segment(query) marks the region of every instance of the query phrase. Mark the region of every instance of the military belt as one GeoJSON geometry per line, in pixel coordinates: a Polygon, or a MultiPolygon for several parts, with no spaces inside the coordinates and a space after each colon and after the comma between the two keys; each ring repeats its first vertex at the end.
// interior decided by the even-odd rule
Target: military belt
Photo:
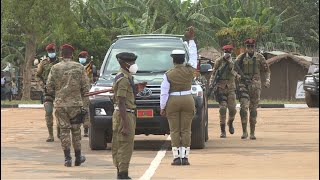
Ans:
{"type": "Polygon", "coordinates": [[[175,92],[171,92],[170,95],[175,96],[180,96],[187,95],[191,94],[191,91],[189,90],[187,91],[183,91],[175,92]]]}
{"type": "MultiPolygon", "coordinates": [[[[135,113],[135,110],[133,109],[128,109],[127,107],[126,112],[135,113]]],[[[115,107],[114,109],[118,111],[119,111],[119,107],[115,107]]]]}

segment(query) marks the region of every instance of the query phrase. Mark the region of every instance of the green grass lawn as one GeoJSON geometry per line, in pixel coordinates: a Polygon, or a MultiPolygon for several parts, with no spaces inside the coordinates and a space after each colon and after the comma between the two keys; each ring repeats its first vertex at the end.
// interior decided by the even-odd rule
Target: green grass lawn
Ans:
{"type": "Polygon", "coordinates": [[[21,104],[40,104],[40,100],[29,100],[25,101],[19,100],[11,100],[13,101],[5,100],[1,100],[1,105],[6,105],[21,104]]]}
{"type": "MultiPolygon", "coordinates": [[[[304,99],[294,100],[273,100],[263,99],[259,101],[259,104],[306,104],[304,99]]],[[[219,104],[216,101],[211,99],[208,103],[211,104],[219,104]]],[[[236,102],[239,103],[238,99],[236,102]]]]}

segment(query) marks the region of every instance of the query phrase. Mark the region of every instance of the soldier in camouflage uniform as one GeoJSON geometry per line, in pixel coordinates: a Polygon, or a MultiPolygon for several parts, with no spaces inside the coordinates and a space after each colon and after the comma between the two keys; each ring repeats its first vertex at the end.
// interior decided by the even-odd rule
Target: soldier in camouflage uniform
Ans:
{"type": "MultiPolygon", "coordinates": [[[[91,85],[93,82],[93,75],[92,70],[88,71],[87,69],[93,67],[87,67],[91,64],[90,63],[86,64],[88,56],[88,52],[86,51],[81,51],[78,56],[79,58],[79,63],[85,66],[87,76],[88,76],[91,85]]],[[[84,137],[88,137],[88,131],[90,123],[89,114],[88,112],[85,117],[84,124],[83,123],[84,131],[84,137]]],[[[89,113],[89,97],[84,97],[83,102],[84,100],[84,106],[89,113]]]]}
{"type": "Polygon", "coordinates": [[[246,48],[246,52],[241,54],[237,57],[236,62],[242,72],[238,74],[242,75],[240,83],[239,82],[240,102],[241,107],[240,110],[240,115],[242,124],[243,134],[240,139],[246,139],[248,136],[247,130],[248,114],[248,108],[250,112],[249,120],[250,124],[250,139],[254,140],[256,139],[255,134],[255,128],[257,116],[257,110],[260,98],[261,90],[261,78],[265,77],[265,82],[264,86],[268,88],[270,85],[270,70],[268,65],[263,55],[255,51],[255,39],[249,39],[245,40],[246,48]]]}
{"type": "Polygon", "coordinates": [[[239,76],[234,69],[234,62],[232,59],[231,54],[233,49],[233,45],[226,45],[222,47],[224,51],[224,56],[220,57],[215,61],[213,73],[210,79],[210,86],[214,85],[211,83],[215,83],[214,92],[216,101],[219,103],[220,123],[221,133],[220,138],[226,138],[226,133],[225,129],[226,123],[226,118],[227,108],[229,111],[229,116],[228,123],[230,135],[234,133],[233,123],[235,116],[236,112],[236,99],[235,88],[236,90],[235,82],[235,78],[239,76]]]}
{"type": "Polygon", "coordinates": [[[90,87],[88,78],[86,75],[84,67],[80,64],[71,60],[74,50],[74,48],[70,45],[66,44],[61,46],[61,52],[62,58],[61,62],[53,66],[49,74],[47,82],[47,87],[45,95],[45,101],[54,101],[54,105],[56,109],[55,114],[61,129],[61,134],[60,136],[62,148],[64,152],[65,160],[64,166],[70,167],[72,163],[70,152],[71,141],[70,134],[70,130],[72,135],[72,142],[75,154],[75,166],[78,166],[85,161],[85,157],[81,155],[81,131],[80,129],[81,123],[73,123],[73,120],[78,117],[81,113],[82,108],[84,104],[83,101],[84,94],[88,92],[90,87]]]}
{"type": "Polygon", "coordinates": [[[113,125],[112,148],[113,163],[117,169],[117,179],[131,179],[128,175],[129,164],[131,159],[132,154],[134,145],[134,139],[135,133],[136,121],[135,108],[136,110],[135,97],[137,92],[144,88],[146,84],[145,84],[139,88],[135,86],[132,74],[136,74],[138,67],[135,63],[137,56],[132,53],[123,52],[116,55],[121,68],[119,72],[116,76],[114,82],[113,88],[114,94],[113,98],[114,102],[113,125]]]}
{"type": "MultiPolygon", "coordinates": [[[[48,53],[48,57],[50,58],[44,59],[38,64],[36,75],[36,76],[40,78],[43,81],[44,85],[44,90],[46,87],[46,83],[51,67],[55,64],[59,62],[56,55],[55,46],[53,43],[50,44],[46,46],[46,50],[48,53]]],[[[46,102],[45,104],[44,102],[45,112],[45,117],[48,130],[49,134],[49,136],[46,141],[47,142],[52,142],[54,141],[53,130],[53,103],[51,102],[46,102]]],[[[60,135],[60,129],[57,123],[57,136],[59,139],[60,135]]]]}

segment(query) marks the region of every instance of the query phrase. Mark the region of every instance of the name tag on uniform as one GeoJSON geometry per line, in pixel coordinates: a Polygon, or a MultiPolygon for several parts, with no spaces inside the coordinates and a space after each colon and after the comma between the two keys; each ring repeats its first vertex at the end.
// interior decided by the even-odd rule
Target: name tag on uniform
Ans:
{"type": "Polygon", "coordinates": [[[153,118],[153,109],[141,109],[137,110],[137,117],[140,118],[153,118]]]}

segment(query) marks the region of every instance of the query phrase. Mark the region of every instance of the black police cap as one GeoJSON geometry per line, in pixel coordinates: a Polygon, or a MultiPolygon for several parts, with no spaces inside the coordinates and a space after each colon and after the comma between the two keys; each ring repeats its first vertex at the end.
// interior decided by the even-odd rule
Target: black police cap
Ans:
{"type": "Polygon", "coordinates": [[[121,60],[129,62],[131,61],[135,61],[137,58],[137,56],[133,53],[126,52],[122,52],[116,55],[117,60],[118,59],[122,59],[121,60]]]}

